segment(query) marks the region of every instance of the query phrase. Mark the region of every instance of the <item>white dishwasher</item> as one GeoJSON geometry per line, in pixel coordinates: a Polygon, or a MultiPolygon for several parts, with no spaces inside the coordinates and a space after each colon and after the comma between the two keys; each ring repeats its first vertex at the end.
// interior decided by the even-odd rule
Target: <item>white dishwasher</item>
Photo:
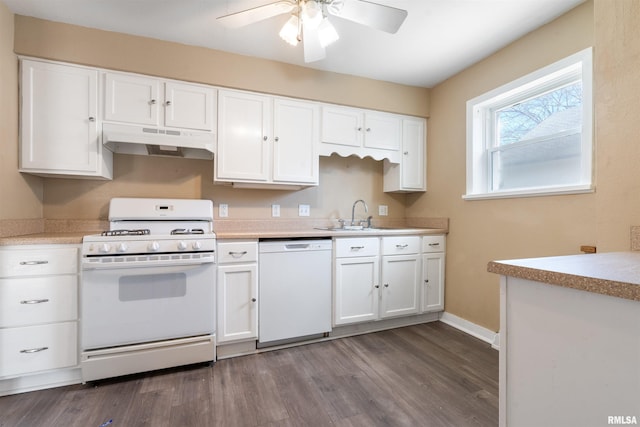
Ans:
{"type": "Polygon", "coordinates": [[[331,312],[332,242],[326,238],[316,240],[267,240],[259,242],[259,335],[258,348],[317,337],[331,331],[331,312]]]}

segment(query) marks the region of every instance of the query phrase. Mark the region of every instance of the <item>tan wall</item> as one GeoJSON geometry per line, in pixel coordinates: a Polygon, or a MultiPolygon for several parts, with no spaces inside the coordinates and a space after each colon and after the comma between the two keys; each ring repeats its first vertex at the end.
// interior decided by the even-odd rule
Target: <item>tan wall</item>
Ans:
{"type": "Polygon", "coordinates": [[[42,179],[26,175],[22,176],[17,170],[18,160],[18,63],[17,58],[13,51],[14,33],[14,16],[2,1],[0,1],[0,97],[1,101],[0,106],[0,201],[0,219],[7,219],[26,218],[30,219],[42,217],[42,179]]]}
{"type": "MultiPolygon", "coordinates": [[[[236,88],[421,116],[428,116],[429,90],[326,72],[201,48],[52,22],[16,15],[15,50],[19,54],[236,88]]],[[[368,159],[331,157],[321,159],[320,187],[299,191],[241,190],[212,184],[212,161],[166,159],[116,155],[114,159],[114,180],[110,182],[72,180],[48,178],[44,180],[44,216],[49,219],[66,218],[106,218],[109,198],[117,196],[209,198],[229,205],[231,218],[270,218],[272,202],[281,204],[281,217],[297,217],[298,203],[311,204],[311,217],[321,218],[350,216],[352,203],[359,198],[365,199],[371,208],[369,213],[377,217],[377,204],[389,205],[389,218],[403,218],[405,214],[405,195],[387,195],[382,192],[382,164],[368,159]]]]}
{"type": "Polygon", "coordinates": [[[447,250],[446,279],[446,311],[492,330],[499,329],[499,301],[498,276],[486,272],[487,263],[491,260],[579,253],[580,244],[597,244],[596,215],[596,194],[490,200],[463,201],[461,197],[466,192],[466,101],[483,93],[587,47],[593,45],[593,4],[588,2],[512,44],[432,89],[428,133],[428,192],[423,196],[408,196],[407,216],[442,216],[451,218],[447,250]]]}

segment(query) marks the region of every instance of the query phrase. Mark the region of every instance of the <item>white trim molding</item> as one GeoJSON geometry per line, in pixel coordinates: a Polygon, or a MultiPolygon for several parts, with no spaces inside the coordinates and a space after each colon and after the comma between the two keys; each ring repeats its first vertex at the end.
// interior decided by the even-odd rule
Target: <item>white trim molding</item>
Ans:
{"type": "Polygon", "coordinates": [[[500,339],[499,332],[492,331],[479,325],[447,312],[443,312],[440,318],[440,321],[472,336],[490,344],[492,348],[499,351],[500,347],[500,339]]]}

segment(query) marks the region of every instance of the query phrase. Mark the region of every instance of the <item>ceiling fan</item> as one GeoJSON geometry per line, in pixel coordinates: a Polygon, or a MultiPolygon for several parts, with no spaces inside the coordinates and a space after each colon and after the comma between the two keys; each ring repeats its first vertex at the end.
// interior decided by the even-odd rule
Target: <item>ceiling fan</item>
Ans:
{"type": "Polygon", "coordinates": [[[244,26],[282,14],[291,13],[291,16],[282,28],[279,34],[282,39],[295,47],[299,42],[303,42],[305,62],[312,62],[320,60],[326,57],[325,47],[338,40],[339,36],[335,28],[328,19],[328,15],[335,16],[393,34],[397,32],[407,16],[406,10],[396,8],[364,0],[282,0],[219,17],[218,21],[229,28],[236,28],[244,26]]]}

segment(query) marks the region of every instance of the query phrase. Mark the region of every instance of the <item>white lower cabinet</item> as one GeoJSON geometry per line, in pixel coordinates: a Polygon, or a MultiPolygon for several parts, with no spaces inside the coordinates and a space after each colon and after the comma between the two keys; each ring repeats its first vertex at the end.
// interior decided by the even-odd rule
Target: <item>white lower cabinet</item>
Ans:
{"type": "Polygon", "coordinates": [[[334,299],[334,325],[341,325],[374,320],[378,319],[379,303],[379,238],[375,237],[368,238],[341,238],[335,240],[335,256],[334,299]]]}
{"type": "Polygon", "coordinates": [[[420,236],[393,236],[382,238],[382,263],[381,267],[382,277],[382,293],[381,297],[380,318],[392,317],[419,313],[419,285],[421,277],[420,236]]]}
{"type": "Polygon", "coordinates": [[[78,360],[78,248],[74,246],[44,246],[35,246],[3,247],[0,251],[0,378],[6,378],[77,366],[78,360]]]}
{"type": "Polygon", "coordinates": [[[217,343],[225,343],[246,340],[254,340],[258,338],[258,276],[257,253],[257,241],[219,241],[218,246],[217,302],[217,343]]]}
{"type": "Polygon", "coordinates": [[[407,235],[403,236],[368,237],[358,238],[335,238],[334,283],[334,312],[333,321],[336,326],[444,310],[444,282],[445,240],[444,235],[422,237],[407,235]]]}
{"type": "Polygon", "coordinates": [[[446,244],[444,235],[439,235],[435,236],[424,236],[422,239],[422,294],[420,308],[420,312],[425,312],[440,311],[444,310],[444,294],[445,272],[445,248],[446,244]]]}

